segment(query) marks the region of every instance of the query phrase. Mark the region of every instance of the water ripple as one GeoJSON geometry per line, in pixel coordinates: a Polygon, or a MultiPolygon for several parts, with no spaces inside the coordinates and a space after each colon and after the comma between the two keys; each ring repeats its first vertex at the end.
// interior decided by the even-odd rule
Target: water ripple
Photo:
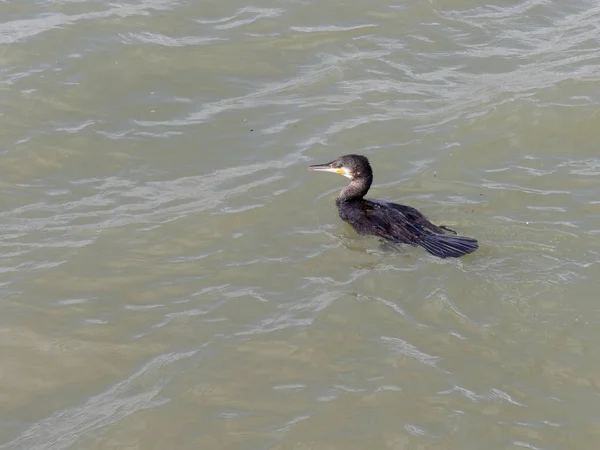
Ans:
{"type": "Polygon", "coordinates": [[[50,30],[74,24],[79,21],[84,20],[96,20],[115,16],[124,18],[139,15],[147,15],[154,11],[163,11],[173,9],[178,3],[162,0],[145,0],[144,2],[135,4],[129,3],[111,4],[109,10],[70,15],[64,14],[50,14],[39,17],[28,19],[16,20],[0,23],[0,44],[8,44],[20,42],[32,37],[50,30]]]}
{"type": "Polygon", "coordinates": [[[160,380],[153,385],[139,393],[130,392],[138,383],[143,383],[145,378],[153,377],[165,367],[178,361],[195,355],[197,351],[184,353],[160,355],[156,357],[126,379],[112,387],[106,391],[91,398],[83,405],[59,412],[32,426],[24,432],[17,439],[0,446],[0,449],[62,449],[70,446],[77,441],[81,434],[119,421],[135,412],[164,405],[169,400],[160,396],[160,391],[166,381],[160,380]]]}
{"type": "Polygon", "coordinates": [[[10,420],[0,421],[3,448],[132,447],[183,448],[412,447],[490,447],[571,448],[594,442],[600,360],[594,350],[600,318],[595,297],[600,248],[597,140],[600,6],[586,0],[555,2],[536,0],[485,3],[470,1],[335,4],[302,1],[210,2],[123,1],[115,3],[66,1],[0,2],[0,43],[8,44],[0,56],[3,126],[0,174],[2,364],[2,410],[10,420]],[[340,221],[333,202],[343,180],[308,173],[305,165],[353,152],[368,154],[377,173],[372,195],[416,206],[432,219],[480,239],[480,251],[462,260],[438,260],[411,246],[391,253],[372,238],[360,237],[340,221]]]}

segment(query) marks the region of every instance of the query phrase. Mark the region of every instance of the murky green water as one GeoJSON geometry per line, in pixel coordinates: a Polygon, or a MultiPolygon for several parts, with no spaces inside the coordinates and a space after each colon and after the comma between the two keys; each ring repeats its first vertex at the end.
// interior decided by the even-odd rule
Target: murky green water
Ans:
{"type": "Polygon", "coordinates": [[[162,1],[26,1],[0,2],[0,449],[242,449],[246,450],[451,449],[595,449],[600,438],[600,268],[600,6],[590,1],[501,1],[315,2],[286,0],[162,1]],[[462,260],[438,260],[410,246],[397,253],[382,250],[375,239],[360,238],[339,220],[332,201],[347,179],[306,171],[306,165],[325,162],[345,153],[363,153],[370,158],[376,174],[371,196],[414,205],[434,220],[480,240],[480,251],[462,260]]]}

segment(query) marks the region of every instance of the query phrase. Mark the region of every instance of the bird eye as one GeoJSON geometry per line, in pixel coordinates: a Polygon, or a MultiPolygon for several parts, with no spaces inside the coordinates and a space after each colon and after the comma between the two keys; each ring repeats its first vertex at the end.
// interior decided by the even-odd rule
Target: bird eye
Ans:
{"type": "Polygon", "coordinates": [[[339,163],[335,166],[338,168],[342,168],[342,164],[340,163],[339,163]]]}

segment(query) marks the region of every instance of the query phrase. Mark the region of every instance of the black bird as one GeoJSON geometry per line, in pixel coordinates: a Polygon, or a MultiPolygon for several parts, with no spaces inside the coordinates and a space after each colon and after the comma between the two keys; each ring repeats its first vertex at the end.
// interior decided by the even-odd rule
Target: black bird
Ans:
{"type": "Polygon", "coordinates": [[[373,182],[373,174],[369,161],[365,156],[352,154],[343,156],[329,163],[309,166],[309,170],[333,172],[345,176],[351,180],[350,184],[339,193],[336,199],[336,203],[341,219],[347,222],[361,235],[373,235],[383,239],[393,244],[409,244],[413,246],[421,246],[429,253],[442,258],[451,257],[458,257],[474,252],[478,247],[477,240],[466,237],[456,236],[455,232],[443,226],[437,226],[433,224],[418,210],[409,206],[378,200],[364,198],[373,182]],[[449,236],[448,232],[455,234],[449,236]]]}

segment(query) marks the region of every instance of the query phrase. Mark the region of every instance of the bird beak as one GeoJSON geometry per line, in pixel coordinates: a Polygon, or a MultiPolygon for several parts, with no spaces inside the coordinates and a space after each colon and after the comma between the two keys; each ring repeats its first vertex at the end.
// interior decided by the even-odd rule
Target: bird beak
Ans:
{"type": "Polygon", "coordinates": [[[333,167],[330,165],[333,163],[326,163],[328,164],[323,164],[313,165],[309,166],[309,170],[314,171],[323,171],[335,173],[342,175],[346,175],[346,174],[343,168],[339,168],[333,167]]]}

